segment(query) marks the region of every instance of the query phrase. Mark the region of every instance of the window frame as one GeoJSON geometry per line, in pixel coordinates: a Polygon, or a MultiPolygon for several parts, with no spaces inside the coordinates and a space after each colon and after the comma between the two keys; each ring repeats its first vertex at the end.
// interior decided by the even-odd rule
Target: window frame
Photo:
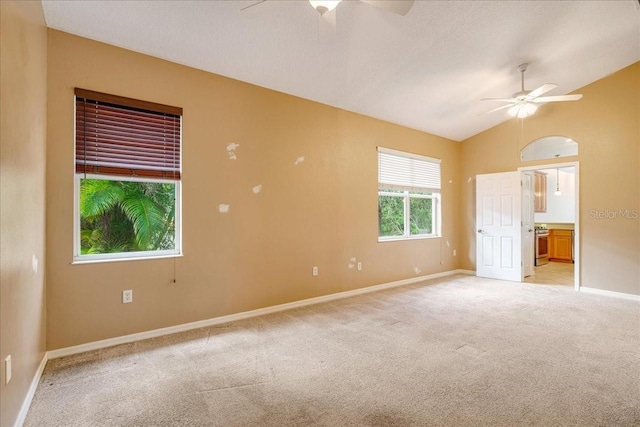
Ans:
{"type": "Polygon", "coordinates": [[[382,147],[378,147],[378,206],[380,206],[380,197],[403,197],[403,235],[393,236],[380,236],[380,216],[378,220],[378,242],[430,239],[441,237],[442,224],[441,201],[441,183],[442,175],[441,160],[429,157],[382,147]],[[433,176],[427,179],[423,186],[419,186],[421,180],[411,176],[411,182],[403,183],[396,182],[388,183],[381,182],[381,156],[388,155],[398,157],[408,162],[419,161],[427,162],[431,164],[437,164],[438,174],[437,180],[432,182],[433,176]],[[410,203],[411,199],[432,199],[432,205],[432,232],[428,234],[411,234],[411,214],[410,203]]]}
{"type": "Polygon", "coordinates": [[[391,192],[386,189],[378,189],[378,200],[380,196],[403,198],[404,215],[404,232],[402,236],[380,236],[379,231],[380,224],[378,224],[378,242],[428,239],[441,237],[440,228],[440,193],[419,193],[406,190],[403,190],[403,193],[391,192]],[[411,215],[410,210],[410,201],[412,198],[417,199],[432,199],[432,233],[428,234],[411,234],[410,219],[411,215]]]}
{"type": "Polygon", "coordinates": [[[74,180],[74,249],[73,264],[77,264],[103,262],[126,261],[140,259],[152,259],[182,257],[182,228],[181,223],[182,213],[181,180],[140,177],[131,177],[108,175],[93,174],[75,173],[74,180]],[[174,237],[175,245],[174,249],[168,250],[144,251],[122,252],[85,255],[81,254],[81,241],[80,194],[80,184],[82,179],[90,179],[114,181],[144,182],[161,183],[170,183],[175,185],[175,209],[174,220],[175,224],[174,237]]]}
{"type": "MultiPolygon", "coordinates": [[[[72,264],[76,264],[151,259],[182,257],[182,183],[181,179],[182,159],[182,127],[183,123],[182,108],[92,91],[79,88],[75,88],[74,95],[74,176],[73,241],[73,257],[72,264]],[[90,179],[112,181],[144,182],[170,184],[174,184],[174,248],[165,250],[121,252],[94,254],[82,254],[80,206],[81,179],[90,179]],[[162,165],[156,164],[160,169],[153,168],[150,172],[146,167],[138,171],[135,163],[127,163],[123,169],[108,167],[101,173],[100,166],[88,167],[86,163],[84,169],[78,166],[78,101],[84,99],[91,100],[95,102],[111,104],[125,109],[142,110],[158,115],[165,114],[178,116],[179,127],[175,128],[178,132],[177,147],[177,157],[170,161],[174,165],[165,170],[162,165]],[[129,174],[123,173],[130,168],[129,174]]],[[[133,142],[134,148],[140,142],[133,142]]]]}

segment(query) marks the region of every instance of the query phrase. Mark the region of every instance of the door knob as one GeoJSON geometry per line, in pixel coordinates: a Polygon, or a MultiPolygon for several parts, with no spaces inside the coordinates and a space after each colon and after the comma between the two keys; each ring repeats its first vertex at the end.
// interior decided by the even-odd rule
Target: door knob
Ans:
{"type": "Polygon", "coordinates": [[[484,233],[485,231],[481,229],[476,230],[479,232],[477,233],[484,233]]]}
{"type": "Polygon", "coordinates": [[[528,232],[533,232],[534,230],[533,229],[529,229],[528,232]]]}

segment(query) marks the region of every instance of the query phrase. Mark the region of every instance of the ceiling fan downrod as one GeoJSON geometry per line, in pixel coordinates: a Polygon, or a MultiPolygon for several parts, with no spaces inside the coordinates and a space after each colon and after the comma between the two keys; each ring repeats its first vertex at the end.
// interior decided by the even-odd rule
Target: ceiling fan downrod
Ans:
{"type": "Polygon", "coordinates": [[[527,69],[528,65],[528,63],[523,63],[518,66],[518,70],[520,71],[521,75],[521,92],[513,95],[515,96],[513,97],[518,97],[515,95],[520,95],[522,96],[527,95],[527,91],[525,91],[524,82],[524,74],[527,69]]]}

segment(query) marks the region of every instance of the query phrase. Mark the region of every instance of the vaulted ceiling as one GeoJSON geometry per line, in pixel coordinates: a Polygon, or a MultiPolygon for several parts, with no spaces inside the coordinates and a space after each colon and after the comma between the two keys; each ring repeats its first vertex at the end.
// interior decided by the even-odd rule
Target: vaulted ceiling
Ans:
{"type": "Polygon", "coordinates": [[[344,0],[335,11],[335,29],[327,31],[331,26],[304,0],[288,1],[268,0],[242,11],[258,1],[68,1],[48,0],[42,2],[47,26],[56,29],[304,98],[456,140],[463,140],[510,118],[504,110],[481,115],[498,104],[478,101],[486,97],[509,97],[520,89],[519,63],[530,63],[525,76],[526,88],[533,89],[545,83],[558,83],[558,87],[546,95],[566,94],[640,60],[640,6],[637,0],[603,1],[417,1],[404,17],[356,0],[344,0]]]}

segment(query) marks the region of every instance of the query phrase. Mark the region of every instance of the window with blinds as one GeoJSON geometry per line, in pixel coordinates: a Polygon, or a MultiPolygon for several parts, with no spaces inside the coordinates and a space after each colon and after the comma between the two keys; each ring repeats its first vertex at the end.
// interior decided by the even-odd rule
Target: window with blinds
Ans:
{"type": "Polygon", "coordinates": [[[75,93],[75,214],[74,262],[174,256],[181,254],[181,207],[180,203],[181,155],[181,108],[76,88],[75,93]]]}
{"type": "Polygon", "coordinates": [[[379,147],[378,152],[378,187],[379,241],[432,237],[438,236],[440,231],[440,202],[441,180],[441,163],[440,159],[379,147]]]}

